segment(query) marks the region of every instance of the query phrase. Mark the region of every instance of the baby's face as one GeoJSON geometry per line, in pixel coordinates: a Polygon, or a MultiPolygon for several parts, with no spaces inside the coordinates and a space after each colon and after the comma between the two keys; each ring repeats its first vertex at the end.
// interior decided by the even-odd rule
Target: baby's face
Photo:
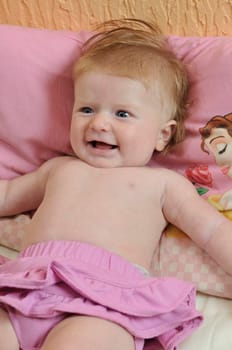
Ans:
{"type": "Polygon", "coordinates": [[[75,100],[72,119],[71,130],[71,143],[74,151],[78,158],[91,165],[97,167],[143,166],[147,164],[151,157],[155,149],[161,151],[165,146],[172,126],[176,122],[164,120],[159,93],[156,99],[151,93],[141,82],[127,78],[115,76],[97,72],[89,72],[81,75],[75,83],[75,100]]]}

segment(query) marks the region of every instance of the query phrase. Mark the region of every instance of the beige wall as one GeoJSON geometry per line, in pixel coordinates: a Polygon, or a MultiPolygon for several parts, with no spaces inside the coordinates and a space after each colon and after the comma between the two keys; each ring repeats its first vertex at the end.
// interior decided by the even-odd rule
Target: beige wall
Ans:
{"type": "Polygon", "coordinates": [[[0,23],[4,23],[34,27],[54,29],[64,29],[79,30],[80,28],[88,29],[94,24],[107,19],[122,17],[136,17],[149,20],[156,20],[166,34],[191,35],[232,35],[232,0],[0,0],[0,23]]]}

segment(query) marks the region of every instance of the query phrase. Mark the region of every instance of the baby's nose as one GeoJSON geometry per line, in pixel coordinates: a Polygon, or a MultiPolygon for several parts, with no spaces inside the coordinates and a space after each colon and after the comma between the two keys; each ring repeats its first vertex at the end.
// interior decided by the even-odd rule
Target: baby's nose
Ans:
{"type": "Polygon", "coordinates": [[[90,127],[95,130],[98,131],[108,131],[110,128],[110,117],[104,113],[99,113],[92,117],[90,124],[90,127]]]}

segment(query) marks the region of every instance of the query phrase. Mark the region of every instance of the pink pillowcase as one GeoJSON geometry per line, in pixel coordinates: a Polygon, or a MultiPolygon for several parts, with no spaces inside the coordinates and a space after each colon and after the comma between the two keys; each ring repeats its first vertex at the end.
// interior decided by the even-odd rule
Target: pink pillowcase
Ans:
{"type": "Polygon", "coordinates": [[[12,249],[17,251],[21,250],[22,241],[25,234],[25,229],[27,224],[30,223],[30,216],[25,214],[21,214],[13,217],[6,217],[0,218],[0,244],[6,247],[8,247],[12,249]]]}
{"type": "Polygon", "coordinates": [[[1,120],[0,127],[0,178],[11,178],[19,174],[26,173],[39,166],[44,161],[59,154],[69,152],[69,129],[73,100],[73,93],[71,77],[71,66],[75,59],[79,56],[82,45],[90,35],[88,32],[81,32],[55,31],[35,29],[14,26],[0,25],[0,55],[1,59],[0,72],[0,116],[1,120]]]}
{"type": "Polygon", "coordinates": [[[222,297],[232,298],[232,276],[224,272],[208,254],[200,249],[187,235],[180,231],[174,226],[170,225],[162,236],[158,247],[153,266],[154,268],[154,274],[160,276],[169,276],[176,277],[183,280],[189,281],[195,284],[198,291],[212,295],[222,297]]]}
{"type": "MultiPolygon", "coordinates": [[[[73,90],[71,76],[71,69],[73,61],[79,56],[82,45],[91,34],[87,32],[52,31],[11,26],[0,25],[0,55],[1,59],[0,72],[0,178],[10,178],[30,171],[37,167],[46,160],[57,155],[70,152],[69,139],[69,130],[73,99],[73,90]]],[[[219,197],[232,188],[231,178],[229,172],[222,172],[216,162],[223,147],[223,142],[208,154],[201,149],[201,137],[199,131],[215,115],[223,116],[232,112],[231,96],[232,70],[232,37],[184,37],[170,36],[169,42],[178,55],[187,65],[191,81],[190,102],[192,103],[186,123],[187,132],[185,141],[173,149],[165,158],[161,156],[151,161],[151,166],[165,166],[175,170],[188,177],[194,184],[199,192],[213,204],[217,207],[219,197]]],[[[155,266],[159,274],[170,274],[179,277],[186,277],[196,283],[199,289],[205,292],[222,296],[232,296],[230,288],[217,290],[205,282],[214,277],[215,283],[221,283],[222,277],[221,270],[211,269],[212,260],[196,247],[192,241],[182,234],[172,236],[166,234],[162,237],[159,255],[161,259],[155,266]],[[200,277],[197,281],[192,273],[186,274],[186,264],[192,264],[200,277]],[[199,273],[199,254],[208,267],[207,274],[199,273]],[[177,256],[173,251],[173,246],[178,247],[179,251],[178,257],[182,259],[182,264],[177,264],[177,256]],[[177,268],[171,271],[166,266],[174,266],[173,262],[177,268]],[[187,245],[193,253],[187,256],[187,245]],[[203,285],[207,287],[202,289],[203,285]]],[[[13,229],[15,223],[9,228],[10,223],[0,219],[0,242],[10,247],[19,248],[21,241],[16,239],[18,231],[22,235],[27,220],[17,222],[17,229],[13,229]],[[11,235],[3,234],[6,226],[11,235]]],[[[232,154],[230,158],[232,163],[232,154]]]]}

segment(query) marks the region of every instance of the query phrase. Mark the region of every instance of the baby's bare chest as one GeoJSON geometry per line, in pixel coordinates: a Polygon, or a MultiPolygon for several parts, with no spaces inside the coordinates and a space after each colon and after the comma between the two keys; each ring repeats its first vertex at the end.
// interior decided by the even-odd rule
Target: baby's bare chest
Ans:
{"type": "Polygon", "coordinates": [[[129,260],[147,264],[146,259],[151,256],[154,248],[166,223],[162,213],[162,198],[163,190],[160,183],[154,184],[155,178],[146,175],[146,172],[134,169],[111,169],[87,171],[82,169],[78,171],[75,167],[70,169],[56,173],[48,180],[44,200],[35,215],[32,225],[33,234],[29,240],[29,244],[39,240],[58,239],[80,240],[99,245],[116,252],[128,258],[129,260]]]}
{"type": "Polygon", "coordinates": [[[159,214],[162,206],[163,186],[158,177],[152,176],[142,169],[132,168],[102,169],[81,169],[73,167],[67,171],[61,171],[56,174],[48,181],[44,201],[44,205],[51,210],[54,208],[73,213],[73,216],[86,211],[90,214],[102,215],[104,213],[111,213],[111,217],[121,215],[138,215],[142,210],[143,216],[149,215],[151,210],[153,214],[159,214]]]}

